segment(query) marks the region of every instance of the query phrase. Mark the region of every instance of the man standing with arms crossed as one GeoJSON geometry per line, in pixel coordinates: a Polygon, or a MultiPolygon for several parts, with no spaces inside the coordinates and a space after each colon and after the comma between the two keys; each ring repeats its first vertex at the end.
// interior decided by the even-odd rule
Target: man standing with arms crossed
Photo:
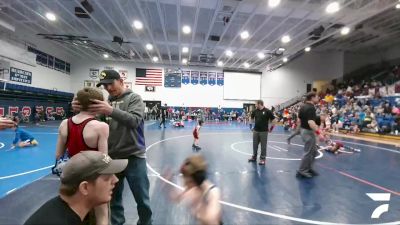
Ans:
{"type": "Polygon", "coordinates": [[[324,134],[316,123],[317,116],[315,106],[319,101],[318,95],[314,92],[311,92],[306,95],[306,101],[301,107],[299,111],[300,126],[300,130],[301,136],[304,142],[304,152],[303,157],[301,161],[300,167],[296,175],[298,177],[311,178],[319,174],[313,169],[313,164],[315,160],[317,153],[316,136],[318,136],[322,139],[324,139],[324,134]]]}
{"type": "MultiPolygon", "coordinates": [[[[139,95],[132,92],[132,90],[125,88],[123,80],[116,70],[105,70],[100,73],[100,82],[98,86],[103,85],[105,90],[109,93],[109,101],[92,100],[94,104],[89,105],[89,111],[105,115],[110,128],[108,143],[108,153],[112,159],[128,159],[128,164],[125,170],[117,175],[119,180],[114,189],[111,204],[111,225],[121,225],[125,223],[124,209],[122,202],[122,198],[124,186],[124,178],[126,178],[137,204],[137,208],[139,217],[137,224],[143,225],[152,224],[152,211],[150,207],[149,190],[149,181],[147,176],[146,157],[146,151],[144,133],[144,111],[145,105],[139,95]]],[[[75,109],[77,103],[74,101],[75,109]]]]}
{"type": "Polygon", "coordinates": [[[252,162],[257,162],[258,146],[260,143],[261,147],[261,153],[260,158],[259,165],[265,165],[267,146],[268,132],[272,132],[274,125],[271,125],[271,128],[269,128],[269,122],[274,123],[275,116],[273,114],[269,109],[265,108],[262,100],[258,100],[256,103],[256,108],[251,115],[251,119],[254,119],[254,128],[252,129],[253,133],[253,156],[247,161],[252,162]]]}

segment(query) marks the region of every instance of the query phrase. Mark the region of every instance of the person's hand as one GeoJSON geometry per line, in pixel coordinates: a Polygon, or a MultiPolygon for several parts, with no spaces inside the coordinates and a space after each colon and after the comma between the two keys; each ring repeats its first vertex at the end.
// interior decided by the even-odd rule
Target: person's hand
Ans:
{"type": "Polygon", "coordinates": [[[16,127],[16,123],[13,121],[12,120],[1,117],[0,118],[0,130],[1,130],[14,127],[15,125],[16,127]]]}
{"type": "Polygon", "coordinates": [[[113,108],[107,101],[103,101],[97,100],[93,99],[95,100],[90,100],[94,103],[90,105],[89,104],[88,111],[93,112],[99,114],[103,114],[108,116],[112,114],[113,108]]]}
{"type": "Polygon", "coordinates": [[[76,98],[75,96],[73,100],[71,103],[72,108],[74,113],[79,113],[81,110],[81,106],[79,102],[76,98]]]}

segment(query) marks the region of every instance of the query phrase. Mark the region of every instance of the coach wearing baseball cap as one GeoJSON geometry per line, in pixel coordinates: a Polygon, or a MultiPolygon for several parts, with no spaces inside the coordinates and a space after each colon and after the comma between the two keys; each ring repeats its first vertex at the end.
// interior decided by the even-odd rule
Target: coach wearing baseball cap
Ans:
{"type": "Polygon", "coordinates": [[[107,155],[97,151],[82,151],[71,158],[66,164],[60,178],[61,180],[60,195],[50,200],[40,207],[25,223],[27,225],[79,225],[88,219],[89,212],[97,206],[110,202],[113,189],[118,180],[114,174],[119,173],[125,169],[129,160],[113,160],[107,155]]]}
{"type": "MultiPolygon", "coordinates": [[[[146,151],[144,131],[144,115],[145,105],[140,95],[125,87],[124,82],[116,70],[104,70],[99,74],[100,80],[99,87],[101,84],[109,94],[108,101],[92,100],[93,104],[89,106],[88,111],[101,115],[105,115],[109,127],[108,150],[108,154],[114,159],[128,159],[129,163],[126,169],[117,175],[119,180],[115,187],[110,205],[111,213],[111,224],[116,225],[122,225],[126,222],[124,211],[123,200],[124,180],[126,179],[137,204],[137,210],[139,218],[137,224],[144,225],[148,225],[152,224],[152,211],[150,205],[149,189],[150,185],[147,174],[146,159],[146,151]]],[[[74,111],[79,111],[80,107],[78,101],[73,101],[72,104],[74,111]]]]}

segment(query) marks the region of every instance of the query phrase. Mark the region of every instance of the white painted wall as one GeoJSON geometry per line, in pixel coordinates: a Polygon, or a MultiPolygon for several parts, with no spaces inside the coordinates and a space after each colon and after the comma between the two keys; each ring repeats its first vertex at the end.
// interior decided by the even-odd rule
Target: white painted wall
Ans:
{"type": "MultiPolygon", "coordinates": [[[[54,89],[55,88],[60,91],[71,92],[71,75],[66,74],[58,71],[41,66],[36,64],[35,60],[36,56],[33,54],[28,52],[26,46],[20,42],[14,41],[4,36],[0,36],[0,43],[2,43],[0,53],[0,55],[6,56],[7,58],[0,56],[0,60],[1,59],[10,63],[10,67],[14,67],[20,69],[32,72],[32,85],[15,82],[11,82],[13,83],[22,85],[26,85],[34,87],[50,89],[54,89]],[[29,61],[27,60],[22,60],[25,58],[30,58],[34,57],[33,62],[26,64],[17,61],[29,61]],[[20,57],[11,54],[10,52],[21,54],[26,54],[20,57]]],[[[36,48],[42,51],[52,55],[65,61],[70,62],[70,56],[64,52],[56,49],[57,48],[48,43],[47,44],[41,40],[33,38],[29,41],[34,44],[35,44],[36,48]]]]}
{"type": "MultiPolygon", "coordinates": [[[[144,68],[148,69],[153,68],[159,68],[163,69],[163,65],[158,67],[154,64],[148,65],[138,64],[127,62],[101,61],[79,61],[73,62],[73,66],[71,71],[72,81],[71,86],[74,93],[83,88],[84,80],[92,80],[89,76],[89,68],[103,70],[105,66],[112,66],[116,70],[128,70],[128,77],[126,82],[132,82],[133,86],[132,90],[142,96],[143,100],[157,100],[172,106],[203,107],[218,107],[220,104],[222,107],[243,108],[243,103],[247,103],[249,101],[225,100],[223,98],[223,87],[215,85],[214,86],[206,85],[204,86],[199,84],[195,85],[190,84],[186,85],[182,84],[182,88],[174,88],[156,87],[156,92],[145,92],[145,86],[138,85],[134,85],[135,79],[136,68],[144,68]]],[[[193,67],[187,68],[181,67],[185,69],[203,71],[213,71],[218,72],[222,71],[221,68],[205,68],[193,67]]]]}
{"type": "Polygon", "coordinates": [[[290,62],[278,69],[271,72],[263,71],[261,89],[262,98],[267,106],[280,104],[306,92],[307,83],[312,83],[316,80],[330,80],[344,76],[343,75],[343,52],[333,52],[325,53],[309,52],[290,62]]]}

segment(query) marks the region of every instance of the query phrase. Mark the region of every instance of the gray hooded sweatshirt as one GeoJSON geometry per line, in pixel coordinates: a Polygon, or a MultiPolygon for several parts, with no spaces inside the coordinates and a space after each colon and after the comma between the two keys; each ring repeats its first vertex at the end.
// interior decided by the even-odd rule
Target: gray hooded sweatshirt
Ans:
{"type": "Polygon", "coordinates": [[[131,156],[134,156],[142,158],[146,157],[146,151],[144,133],[144,112],[145,106],[140,95],[132,92],[131,90],[127,89],[121,96],[115,97],[110,96],[109,100],[113,108],[113,111],[109,117],[106,118],[109,125],[108,154],[114,159],[125,159],[131,156]]]}

